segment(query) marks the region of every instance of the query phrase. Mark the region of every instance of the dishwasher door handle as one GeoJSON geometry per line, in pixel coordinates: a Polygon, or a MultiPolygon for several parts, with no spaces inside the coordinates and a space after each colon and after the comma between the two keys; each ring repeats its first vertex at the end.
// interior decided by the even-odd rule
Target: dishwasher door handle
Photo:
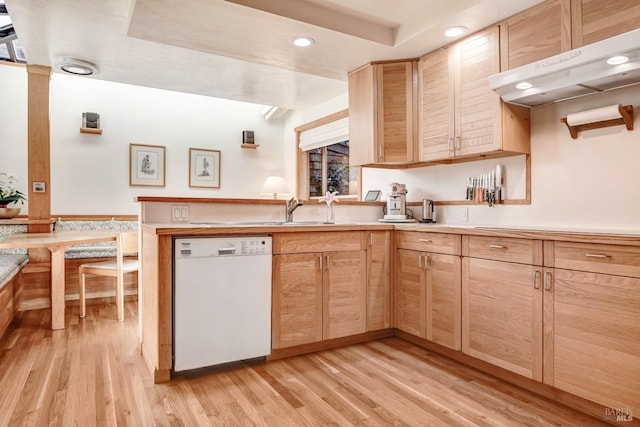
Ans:
{"type": "Polygon", "coordinates": [[[219,248],[218,251],[218,255],[235,255],[236,251],[236,248],[219,248]]]}

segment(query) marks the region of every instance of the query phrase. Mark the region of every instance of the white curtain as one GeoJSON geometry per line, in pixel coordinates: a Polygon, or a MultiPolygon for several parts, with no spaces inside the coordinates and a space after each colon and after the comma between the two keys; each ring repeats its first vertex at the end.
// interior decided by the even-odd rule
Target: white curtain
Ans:
{"type": "Polygon", "coordinates": [[[310,129],[301,133],[299,147],[303,151],[307,151],[345,141],[349,139],[349,119],[347,117],[330,122],[321,126],[310,129]]]}

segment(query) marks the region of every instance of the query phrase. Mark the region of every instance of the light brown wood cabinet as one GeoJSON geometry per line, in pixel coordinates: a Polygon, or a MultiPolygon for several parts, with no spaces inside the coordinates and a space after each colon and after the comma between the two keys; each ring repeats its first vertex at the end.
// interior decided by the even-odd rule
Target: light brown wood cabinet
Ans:
{"type": "Polygon", "coordinates": [[[435,233],[405,232],[397,232],[396,269],[396,327],[401,330],[455,350],[461,350],[461,271],[459,251],[460,235],[439,235],[435,233]],[[423,249],[442,247],[444,253],[427,252],[423,249]]]}
{"type": "Polygon", "coordinates": [[[502,57],[502,69],[506,70],[534,62],[566,51],[571,50],[570,13],[570,0],[548,0],[508,19],[500,28],[503,33],[503,42],[507,45],[502,57]]]}
{"type": "Polygon", "coordinates": [[[534,62],[629,31],[637,29],[640,18],[640,3],[632,0],[613,0],[605,2],[601,0],[547,0],[506,20],[501,25],[503,49],[502,62],[502,69],[506,70],[534,62]]]}
{"type": "Polygon", "coordinates": [[[417,141],[417,60],[396,61],[371,63],[352,72],[348,75],[349,89],[350,149],[349,161],[351,166],[372,165],[387,165],[408,164],[416,161],[417,141]]]}
{"type": "Polygon", "coordinates": [[[640,3],[633,0],[571,0],[571,9],[572,47],[575,48],[583,46],[636,29],[640,26],[640,3]]]}
{"type": "Polygon", "coordinates": [[[368,231],[367,264],[367,331],[371,331],[385,329],[391,327],[390,314],[391,316],[390,291],[391,269],[391,231],[368,231]]]}
{"type": "Polygon", "coordinates": [[[617,245],[602,245],[566,242],[549,242],[545,248],[545,263],[556,268],[546,268],[545,273],[544,325],[545,339],[544,382],[557,388],[596,402],[610,408],[630,409],[633,414],[640,412],[640,314],[640,248],[617,245]]]}
{"type": "Polygon", "coordinates": [[[312,254],[289,254],[275,255],[273,259],[272,321],[272,347],[277,349],[316,342],[322,340],[323,333],[322,320],[323,289],[322,282],[323,271],[321,267],[322,255],[312,254]]]}
{"type": "Polygon", "coordinates": [[[471,236],[462,236],[462,351],[469,355],[532,379],[542,381],[543,371],[543,299],[542,241],[536,240],[471,236]]]}
{"type": "Polygon", "coordinates": [[[456,159],[491,154],[524,154],[530,152],[530,134],[529,109],[504,103],[489,87],[488,76],[500,71],[500,28],[494,25],[444,49],[437,50],[422,57],[419,63],[420,91],[420,117],[419,160],[424,162],[456,159]]]}
{"type": "Polygon", "coordinates": [[[366,255],[363,232],[336,232],[334,233],[288,233],[274,236],[273,281],[272,306],[272,348],[279,349],[362,333],[366,331],[367,311],[366,255]],[[336,249],[316,252],[314,250],[329,248],[336,249]]]}

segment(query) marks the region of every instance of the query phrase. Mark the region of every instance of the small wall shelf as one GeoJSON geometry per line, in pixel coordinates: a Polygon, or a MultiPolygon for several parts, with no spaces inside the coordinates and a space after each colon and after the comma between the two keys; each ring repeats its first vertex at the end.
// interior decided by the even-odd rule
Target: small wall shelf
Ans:
{"type": "Polygon", "coordinates": [[[102,133],[102,129],[89,128],[81,127],[80,129],[80,133],[96,134],[101,135],[102,133]]]}
{"type": "Polygon", "coordinates": [[[253,144],[249,144],[243,143],[242,145],[241,143],[241,148],[255,149],[259,147],[261,145],[253,144]]]}

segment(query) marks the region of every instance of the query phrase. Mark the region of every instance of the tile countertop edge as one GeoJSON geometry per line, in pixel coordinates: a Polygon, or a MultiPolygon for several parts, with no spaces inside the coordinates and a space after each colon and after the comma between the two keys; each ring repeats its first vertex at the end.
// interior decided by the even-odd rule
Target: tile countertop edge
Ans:
{"type": "Polygon", "coordinates": [[[349,223],[301,225],[221,224],[215,224],[205,226],[194,224],[180,223],[142,224],[142,228],[159,235],[185,235],[258,234],[286,233],[293,232],[348,231],[387,230],[433,232],[451,234],[458,234],[548,240],[611,244],[618,244],[640,246],[640,232],[614,231],[601,232],[596,230],[570,230],[564,231],[556,227],[549,229],[528,227],[524,228],[514,227],[447,225],[448,224],[396,224],[373,222],[355,222],[349,223]]]}

